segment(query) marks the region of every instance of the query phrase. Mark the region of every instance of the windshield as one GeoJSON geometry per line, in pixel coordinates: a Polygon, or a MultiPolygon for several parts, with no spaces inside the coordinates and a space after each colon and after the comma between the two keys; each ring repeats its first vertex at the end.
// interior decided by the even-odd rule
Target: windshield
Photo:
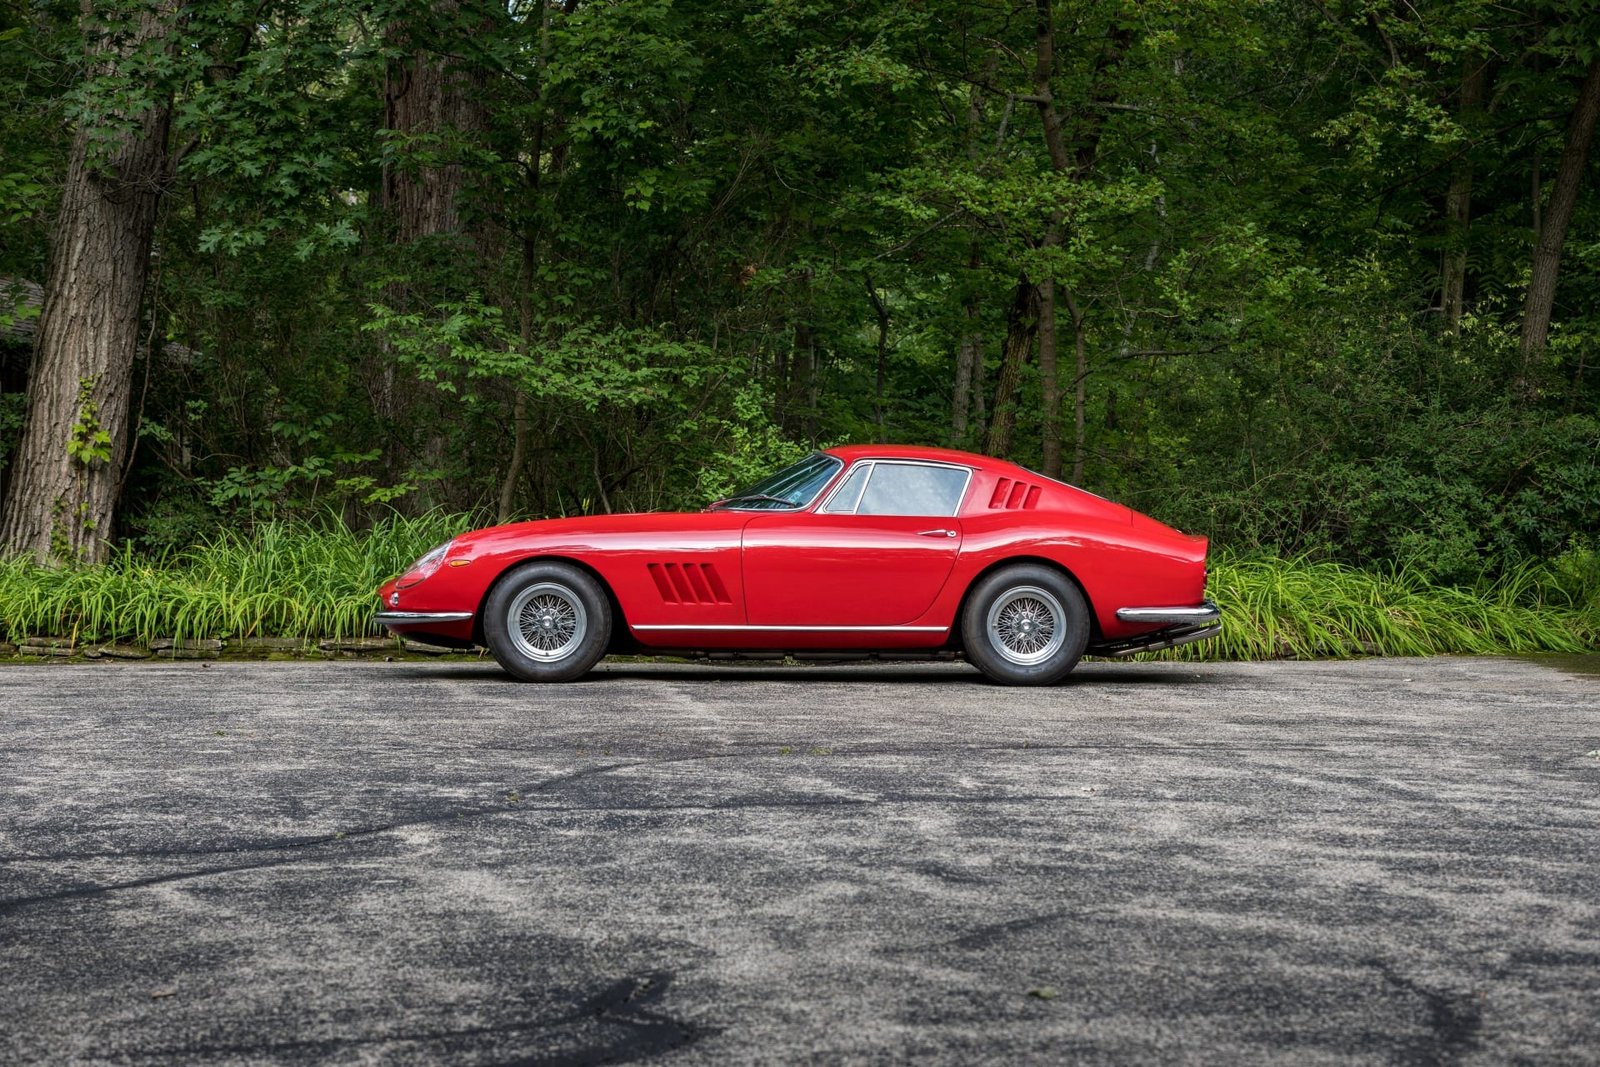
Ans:
{"type": "Polygon", "coordinates": [[[804,507],[811,502],[842,466],[842,460],[819,452],[813,453],[802,460],[713,504],[713,508],[747,510],[792,510],[804,507]]]}

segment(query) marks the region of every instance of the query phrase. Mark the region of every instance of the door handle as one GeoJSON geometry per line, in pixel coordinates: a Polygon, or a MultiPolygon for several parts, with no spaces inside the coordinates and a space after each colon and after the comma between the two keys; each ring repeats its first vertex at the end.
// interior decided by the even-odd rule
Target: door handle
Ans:
{"type": "Polygon", "coordinates": [[[927,536],[931,537],[942,536],[952,538],[958,536],[957,531],[943,528],[934,529],[919,531],[919,536],[927,536]]]}

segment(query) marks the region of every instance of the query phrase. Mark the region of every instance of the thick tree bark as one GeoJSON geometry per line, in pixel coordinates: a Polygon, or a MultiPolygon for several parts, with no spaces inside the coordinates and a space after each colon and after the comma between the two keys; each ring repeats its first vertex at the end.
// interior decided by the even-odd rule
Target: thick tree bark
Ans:
{"type": "MultiPolygon", "coordinates": [[[[470,217],[467,153],[484,142],[489,125],[484,72],[455,57],[435,52],[416,38],[413,27],[402,23],[389,28],[388,41],[402,54],[388,69],[384,86],[385,126],[393,140],[393,151],[383,171],[382,202],[394,224],[395,243],[410,254],[414,267],[444,260],[452,269],[462,262],[470,266],[469,276],[482,281],[498,254],[494,230],[480,217],[470,217]]],[[[439,400],[432,388],[403,376],[392,354],[385,349],[374,394],[376,413],[392,427],[383,458],[389,480],[398,482],[406,473],[413,423],[441,426],[446,418],[413,416],[439,400]]],[[[409,283],[394,283],[384,295],[390,307],[404,312],[414,302],[427,304],[434,295],[421,275],[409,283]]],[[[436,467],[443,462],[448,448],[436,429],[420,442],[422,466],[436,467]]],[[[447,22],[460,17],[465,4],[451,0],[434,6],[432,16],[447,22]]],[[[423,509],[441,504],[425,491],[415,503],[423,509]]],[[[493,22],[485,15],[481,30],[492,33],[493,22]]]]}
{"type": "MultiPolygon", "coordinates": [[[[1441,276],[1442,306],[1447,331],[1452,334],[1458,332],[1464,309],[1465,282],[1467,270],[1467,245],[1473,177],[1471,153],[1463,152],[1452,171],[1446,198],[1446,243],[1441,276]]],[[[1469,56],[1464,63],[1459,95],[1458,121],[1468,126],[1483,103],[1488,60],[1480,56],[1469,56]]]]}
{"type": "MultiPolygon", "coordinates": [[[[963,302],[964,323],[956,344],[956,363],[952,395],[950,444],[957,448],[965,443],[975,395],[980,426],[983,418],[984,369],[982,336],[979,328],[981,309],[977,273],[982,263],[982,247],[975,227],[969,245],[967,294],[963,302]]],[[[999,63],[999,52],[991,49],[984,61],[981,82],[970,87],[965,126],[965,143],[968,162],[974,169],[978,168],[986,107],[986,94],[981,86],[992,82],[999,63]]]]}
{"type": "Polygon", "coordinates": [[[1526,299],[1521,339],[1523,363],[1523,384],[1525,388],[1534,361],[1543,353],[1548,336],[1564,241],[1581,186],[1600,111],[1600,56],[1590,63],[1569,122],[1566,143],[1552,188],[1549,209],[1545,216],[1533,258],[1532,273],[1526,299]]]}
{"type": "Polygon", "coordinates": [[[1047,477],[1059,479],[1061,475],[1060,394],[1058,377],[1055,305],[1056,284],[1048,278],[1038,284],[1038,347],[1042,402],[1041,433],[1042,455],[1042,471],[1047,477]]]}
{"type": "Polygon", "coordinates": [[[1111,28],[1092,68],[1089,106],[1076,111],[1072,130],[1073,154],[1077,177],[1084,178],[1094,167],[1098,158],[1098,151],[1107,120],[1118,100],[1119,93],[1115,75],[1133,42],[1134,36],[1131,27],[1117,25],[1111,28]]]}
{"type": "MultiPolygon", "coordinates": [[[[413,50],[391,68],[385,87],[386,127],[396,135],[394,162],[384,172],[384,200],[396,223],[396,237],[403,245],[428,237],[459,234],[468,237],[480,261],[489,258],[494,252],[491,230],[479,220],[465,221],[464,210],[469,169],[463,161],[463,151],[481,143],[489,124],[483,73],[455,58],[435,53],[415,44],[405,27],[397,27],[390,35],[397,45],[413,50]]],[[[436,5],[437,14],[452,15],[463,5],[455,2],[436,5]]]]}
{"type": "Polygon", "coordinates": [[[952,399],[950,442],[951,446],[960,446],[965,440],[969,425],[969,414],[973,404],[975,384],[981,411],[983,360],[981,334],[976,330],[979,313],[978,298],[974,295],[965,300],[964,309],[967,326],[958,343],[952,399]]]}
{"type": "Polygon", "coordinates": [[[1075,359],[1074,398],[1074,442],[1073,463],[1070,478],[1071,484],[1079,484],[1083,477],[1086,454],[1086,389],[1087,367],[1084,317],[1070,290],[1063,289],[1063,297],[1070,314],[1073,331],[1075,359]]]}
{"type": "Polygon", "coordinates": [[[1007,316],[1007,334],[1003,346],[1001,367],[996,389],[992,416],[984,449],[990,455],[1003,457],[1009,450],[1014,427],[1017,398],[1023,366],[1032,347],[1038,325],[1038,288],[1025,277],[1019,278],[1007,316]]]}
{"type": "MultiPolygon", "coordinates": [[[[29,381],[26,425],[13,463],[4,516],[0,518],[0,546],[31,553],[41,560],[101,562],[107,554],[125,455],[131,379],[159,198],[167,181],[170,99],[154,86],[154,102],[142,113],[117,115],[93,128],[81,125],[75,135],[51,248],[50,264],[29,381]]],[[[110,74],[122,56],[157,46],[171,31],[181,5],[169,0],[145,10],[124,33],[108,34],[84,1],[82,16],[93,71],[110,74]]]]}
{"type": "Polygon", "coordinates": [[[875,392],[874,401],[874,418],[879,440],[883,440],[885,426],[884,407],[890,314],[886,303],[869,275],[865,280],[866,289],[875,314],[877,326],[875,392]]]}
{"type": "Polygon", "coordinates": [[[795,298],[795,319],[793,329],[793,347],[786,362],[781,353],[777,363],[780,426],[814,443],[817,431],[817,406],[820,391],[817,334],[811,289],[814,278],[814,269],[808,266],[799,270],[795,298]]]}
{"type": "MultiPolygon", "coordinates": [[[[816,378],[816,354],[817,340],[816,329],[809,320],[810,310],[803,308],[793,330],[793,350],[788,361],[789,382],[788,387],[788,400],[779,413],[788,419],[786,427],[807,440],[814,438],[816,426],[815,399],[817,391],[816,378]]],[[[780,360],[780,371],[784,365],[780,360]]]]}
{"type": "MultiPolygon", "coordinates": [[[[1045,144],[1053,172],[1082,180],[1094,167],[1108,109],[1117,96],[1112,75],[1123,59],[1131,40],[1131,32],[1123,27],[1113,27],[1091,70],[1090,107],[1079,110],[1074,151],[1069,151],[1061,117],[1054,98],[1052,84],[1055,62],[1052,0],[1035,0],[1036,50],[1032,101],[1040,112],[1045,144]]],[[[1039,284],[1038,319],[1039,360],[1042,392],[1042,473],[1051,478],[1061,478],[1060,398],[1055,310],[1056,280],[1048,274],[1039,284]]],[[[1085,373],[1081,365],[1085,355],[1082,317],[1074,313],[1075,349],[1080,367],[1075,383],[1075,420],[1077,424],[1074,479],[1082,478],[1085,373]]],[[[1064,238],[1064,216],[1059,211],[1053,212],[1041,245],[1047,251],[1061,246],[1064,238]]]]}
{"type": "MultiPolygon", "coordinates": [[[[1042,471],[1047,477],[1061,478],[1060,416],[1060,400],[1057,371],[1057,348],[1055,317],[1055,281],[1048,272],[1038,287],[1038,340],[1042,395],[1042,471]]],[[[1036,0],[1036,61],[1034,75],[1034,101],[1040,113],[1046,147],[1053,171],[1062,175],[1072,169],[1052,91],[1054,60],[1053,14],[1051,0],[1036,0]]],[[[1053,211],[1042,246],[1048,251],[1061,246],[1064,221],[1061,211],[1053,211]]]]}
{"type": "MultiPolygon", "coordinates": [[[[520,384],[513,383],[513,446],[498,500],[498,520],[502,525],[511,521],[515,502],[515,494],[526,460],[530,431],[527,392],[520,384]]],[[[534,319],[532,300],[533,273],[536,262],[536,250],[533,235],[524,233],[518,301],[520,354],[531,365],[534,319]]],[[[537,185],[536,177],[531,183],[537,185]]]]}

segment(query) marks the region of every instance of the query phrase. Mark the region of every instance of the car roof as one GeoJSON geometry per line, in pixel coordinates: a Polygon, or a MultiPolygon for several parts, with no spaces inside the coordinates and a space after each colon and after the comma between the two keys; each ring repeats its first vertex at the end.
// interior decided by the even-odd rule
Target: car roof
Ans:
{"type": "Polygon", "coordinates": [[[917,459],[960,464],[968,466],[987,468],[1001,461],[979,454],[937,447],[887,444],[858,444],[827,448],[825,452],[848,462],[863,458],[902,459],[917,459]]]}

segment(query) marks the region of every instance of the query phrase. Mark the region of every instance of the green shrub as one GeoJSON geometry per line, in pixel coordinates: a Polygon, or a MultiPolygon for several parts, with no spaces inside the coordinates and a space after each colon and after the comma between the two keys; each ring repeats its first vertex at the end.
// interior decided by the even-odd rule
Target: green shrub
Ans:
{"type": "MultiPolygon", "coordinates": [[[[13,639],[27,635],[73,637],[82,640],[271,636],[339,639],[373,633],[374,589],[434,545],[483,522],[481,517],[436,513],[417,518],[390,517],[361,531],[331,517],[322,522],[270,521],[245,529],[224,529],[183,550],[146,556],[127,546],[103,566],[50,569],[21,556],[0,561],[0,633],[13,639]]],[[[1481,654],[1591,650],[1600,645],[1600,552],[1580,542],[1550,563],[1523,563],[1475,586],[1436,585],[1429,572],[1415,565],[1361,568],[1303,557],[1220,557],[1213,562],[1210,591],[1225,611],[1221,638],[1171,652],[1185,658],[1259,659],[1286,656],[1481,654]]]]}
{"type": "Polygon", "coordinates": [[[415,518],[391,517],[362,532],[340,523],[265,522],[246,532],[226,528],[185,550],[147,558],[126,546],[104,566],[54,569],[41,567],[25,556],[0,561],[0,629],[11,639],[25,635],[75,636],[81,640],[267,636],[340,638],[375,632],[369,618],[375,609],[374,589],[434,545],[478,523],[469,517],[435,514],[415,518]]]}
{"type": "Polygon", "coordinates": [[[1212,569],[1209,591],[1224,611],[1223,632],[1217,640],[1173,650],[1181,658],[1242,659],[1376,655],[1486,654],[1590,651],[1600,647],[1600,579],[1593,552],[1573,550],[1553,564],[1524,564],[1474,588],[1434,585],[1422,569],[1402,567],[1360,569],[1331,562],[1267,557],[1218,560],[1212,569]]]}

